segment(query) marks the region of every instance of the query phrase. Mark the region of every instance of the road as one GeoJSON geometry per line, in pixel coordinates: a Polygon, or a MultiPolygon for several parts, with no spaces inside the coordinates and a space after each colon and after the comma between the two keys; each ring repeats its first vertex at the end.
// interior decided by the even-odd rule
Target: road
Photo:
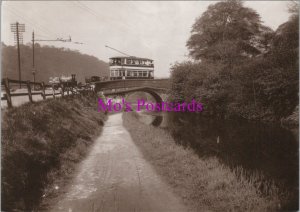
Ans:
{"type": "MultiPolygon", "coordinates": [[[[12,99],[12,105],[15,107],[19,106],[25,103],[29,102],[29,98],[27,94],[26,96],[13,96],[12,99]]],[[[32,98],[35,102],[43,100],[42,96],[40,95],[33,95],[32,98]]],[[[27,93],[28,90],[26,89],[18,89],[15,91],[11,93],[27,93]]],[[[1,108],[3,109],[7,107],[7,100],[1,100],[1,108]]],[[[46,94],[51,94],[53,93],[52,89],[46,89],[46,94]]],[[[1,97],[3,97],[5,93],[5,91],[1,91],[1,97]]],[[[50,99],[48,98],[53,98],[53,96],[48,96],[45,98],[50,99]]],[[[56,95],[56,97],[61,97],[61,95],[56,95]]],[[[67,94],[67,92],[64,93],[67,94]]],[[[57,90],[56,93],[58,92],[57,90]]]]}
{"type": "Polygon", "coordinates": [[[122,113],[118,114],[110,115],[103,129],[102,135],[97,139],[91,151],[85,160],[79,166],[77,175],[71,183],[69,190],[53,208],[52,211],[65,211],[72,212],[79,211],[81,212],[96,211],[160,211],[165,212],[172,211],[187,211],[181,201],[172,191],[168,185],[164,183],[151,166],[145,159],[137,147],[133,142],[129,132],[122,126],[122,113]]]}

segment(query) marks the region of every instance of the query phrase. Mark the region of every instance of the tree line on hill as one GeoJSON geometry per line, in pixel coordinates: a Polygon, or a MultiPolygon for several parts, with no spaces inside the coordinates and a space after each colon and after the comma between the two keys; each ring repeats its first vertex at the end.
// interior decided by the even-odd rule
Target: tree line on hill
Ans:
{"type": "MultiPolygon", "coordinates": [[[[71,76],[71,74],[76,74],[76,78],[78,82],[85,82],[85,77],[98,76],[108,76],[109,72],[109,67],[107,63],[95,57],[65,48],[57,48],[53,46],[42,46],[38,44],[35,44],[35,58],[36,80],[38,82],[42,82],[48,83],[50,77],[71,76]]],[[[2,78],[7,77],[13,79],[19,79],[18,70],[17,46],[8,46],[2,43],[2,78]]],[[[21,72],[22,80],[28,80],[33,81],[32,68],[32,45],[20,45],[21,59],[21,72]]]]}
{"type": "Polygon", "coordinates": [[[228,0],[210,5],[207,10],[196,21],[192,27],[191,35],[187,43],[192,61],[177,63],[171,68],[171,89],[170,96],[173,101],[190,101],[194,99],[202,102],[204,106],[204,114],[222,118],[243,118],[253,120],[275,121],[291,115],[298,107],[298,90],[299,82],[298,78],[299,62],[299,23],[298,2],[293,2],[289,4],[290,17],[288,21],[279,26],[275,31],[268,27],[263,25],[259,15],[255,10],[244,6],[242,1],[236,0],[228,0]]]}

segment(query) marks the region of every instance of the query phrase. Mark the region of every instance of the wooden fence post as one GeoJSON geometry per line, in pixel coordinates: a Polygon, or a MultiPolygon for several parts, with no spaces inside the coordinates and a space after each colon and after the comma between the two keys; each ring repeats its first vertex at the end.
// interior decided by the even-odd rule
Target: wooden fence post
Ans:
{"type": "Polygon", "coordinates": [[[6,96],[7,102],[8,107],[11,108],[12,106],[12,102],[10,93],[9,82],[8,78],[5,78],[4,84],[6,92],[6,96]]]}
{"type": "Polygon", "coordinates": [[[41,83],[42,91],[42,96],[44,100],[46,99],[45,90],[45,86],[44,82],[41,83]]]}
{"type": "Polygon", "coordinates": [[[54,84],[52,84],[52,89],[53,93],[52,91],[53,97],[54,100],[55,98],[55,93],[54,84]]]}
{"type": "Polygon", "coordinates": [[[31,89],[30,82],[31,81],[27,81],[26,85],[27,83],[28,94],[30,103],[31,102],[33,102],[32,97],[31,89]]]}
{"type": "Polygon", "coordinates": [[[62,83],[61,92],[61,96],[64,97],[64,95],[65,89],[63,84],[62,83]]]}

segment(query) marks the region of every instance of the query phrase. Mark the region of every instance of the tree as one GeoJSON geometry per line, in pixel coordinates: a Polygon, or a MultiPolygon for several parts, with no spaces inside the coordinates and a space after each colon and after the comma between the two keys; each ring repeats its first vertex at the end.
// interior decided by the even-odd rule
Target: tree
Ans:
{"type": "Polygon", "coordinates": [[[172,67],[170,98],[177,101],[189,101],[193,99],[200,100],[204,106],[203,115],[207,114],[215,117],[232,118],[236,117],[249,119],[270,121],[279,120],[292,114],[298,104],[299,82],[298,76],[299,64],[299,19],[298,4],[294,3],[289,6],[291,15],[290,19],[274,32],[268,27],[262,25],[257,13],[251,9],[243,7],[242,2],[235,0],[230,0],[209,6],[208,10],[197,20],[193,27],[193,33],[187,43],[190,50],[190,55],[197,61],[178,63],[172,67]]]}
{"type": "Polygon", "coordinates": [[[293,0],[289,2],[288,7],[288,11],[293,15],[298,15],[299,13],[299,2],[294,0],[293,0]]]}
{"type": "Polygon", "coordinates": [[[260,18],[256,11],[250,8],[244,7],[242,2],[238,0],[229,0],[217,3],[209,6],[207,11],[199,18],[196,21],[192,28],[192,34],[186,45],[190,51],[190,55],[197,60],[201,59],[219,60],[231,63],[239,57],[251,56],[259,54],[261,51],[256,46],[254,40],[255,36],[260,34],[262,30],[260,18]]]}
{"type": "Polygon", "coordinates": [[[291,65],[295,67],[296,68],[293,68],[298,70],[299,47],[299,14],[297,10],[296,11],[295,7],[299,8],[297,4],[294,4],[293,9],[294,7],[294,10],[290,10],[291,15],[289,20],[285,23],[280,25],[276,31],[271,44],[271,50],[272,56],[274,60],[275,61],[273,62],[282,67],[291,66],[291,65]]]}

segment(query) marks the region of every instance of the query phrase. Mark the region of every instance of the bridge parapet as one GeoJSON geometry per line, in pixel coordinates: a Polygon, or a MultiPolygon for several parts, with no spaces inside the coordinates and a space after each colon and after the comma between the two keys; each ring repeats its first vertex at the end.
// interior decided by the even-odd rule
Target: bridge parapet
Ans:
{"type": "Polygon", "coordinates": [[[116,89],[129,88],[148,87],[161,89],[165,89],[165,90],[169,89],[170,84],[169,79],[155,79],[153,80],[119,80],[111,81],[99,82],[95,82],[95,90],[98,91],[110,89],[116,89]]]}

